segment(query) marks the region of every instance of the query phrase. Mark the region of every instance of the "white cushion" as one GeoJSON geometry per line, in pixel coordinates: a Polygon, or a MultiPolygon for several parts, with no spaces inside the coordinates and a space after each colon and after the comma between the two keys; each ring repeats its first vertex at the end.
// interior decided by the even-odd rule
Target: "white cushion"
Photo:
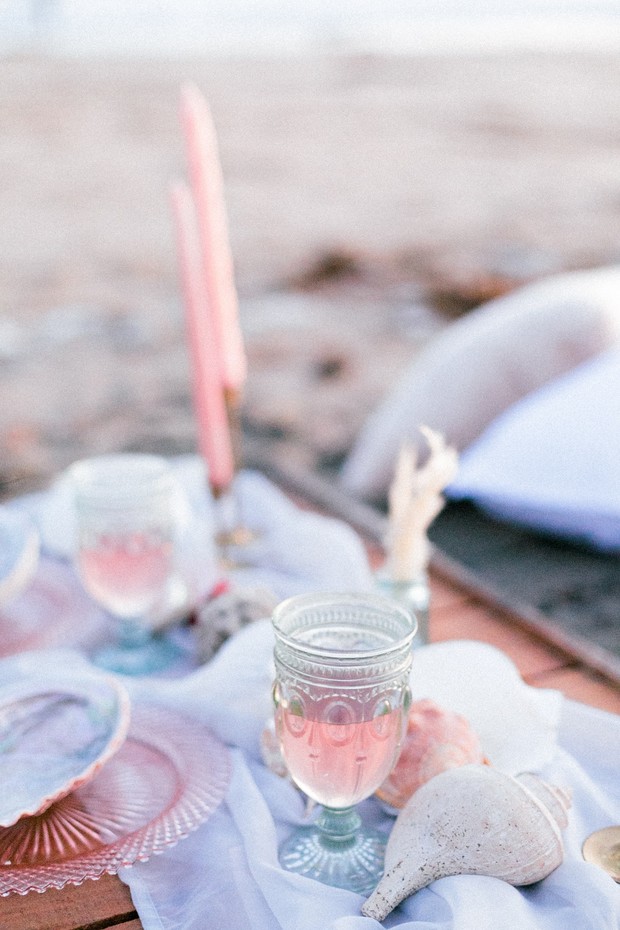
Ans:
{"type": "Polygon", "coordinates": [[[567,537],[607,551],[620,550],[620,351],[617,347],[592,359],[518,402],[503,413],[462,456],[458,475],[448,490],[449,497],[472,499],[493,515],[539,530],[567,537]]]}
{"type": "Polygon", "coordinates": [[[366,498],[384,495],[391,480],[398,452],[403,440],[418,441],[421,423],[443,434],[447,441],[461,451],[470,445],[499,414],[517,400],[605,349],[620,343],[620,266],[554,276],[489,302],[448,327],[422,351],[365,424],[340,474],[343,487],[366,498]]]}

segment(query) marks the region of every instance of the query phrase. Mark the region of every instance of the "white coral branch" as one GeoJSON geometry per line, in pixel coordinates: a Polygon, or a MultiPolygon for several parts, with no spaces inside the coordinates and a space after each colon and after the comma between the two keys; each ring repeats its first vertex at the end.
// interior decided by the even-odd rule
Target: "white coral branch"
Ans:
{"type": "Polygon", "coordinates": [[[394,479],[389,490],[389,528],[386,543],[388,572],[394,581],[409,581],[425,570],[429,558],[430,546],[427,536],[428,528],[446,503],[442,492],[455,476],[458,466],[458,454],[454,448],[447,446],[442,435],[422,425],[420,430],[426,439],[430,450],[429,456],[424,465],[417,467],[417,458],[414,448],[407,443],[402,446],[396,465],[394,479]]]}

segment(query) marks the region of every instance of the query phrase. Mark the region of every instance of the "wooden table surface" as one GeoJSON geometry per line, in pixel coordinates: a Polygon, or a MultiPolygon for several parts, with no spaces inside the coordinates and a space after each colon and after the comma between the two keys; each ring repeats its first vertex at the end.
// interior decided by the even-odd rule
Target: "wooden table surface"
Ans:
{"type": "MultiPolygon", "coordinates": [[[[471,639],[489,643],[503,650],[515,663],[526,682],[534,686],[555,688],[574,700],[620,714],[620,685],[612,662],[608,668],[605,657],[580,647],[535,618],[530,617],[498,601],[438,554],[433,559],[430,575],[432,598],[431,602],[430,637],[435,642],[453,639],[471,639]]],[[[97,881],[88,881],[80,886],[48,891],[43,894],[13,895],[0,899],[0,930],[102,930],[111,926],[124,930],[138,930],[142,927],[132,903],[128,888],[115,876],[105,876],[97,881]]],[[[373,524],[372,514],[349,514],[366,539],[371,560],[375,561],[381,557],[379,541],[380,523],[373,524]]],[[[313,493],[313,489],[296,487],[296,496],[330,511],[339,510],[328,494],[328,500],[321,500],[321,493],[313,493]]],[[[207,914],[204,927],[209,927],[207,914]]]]}

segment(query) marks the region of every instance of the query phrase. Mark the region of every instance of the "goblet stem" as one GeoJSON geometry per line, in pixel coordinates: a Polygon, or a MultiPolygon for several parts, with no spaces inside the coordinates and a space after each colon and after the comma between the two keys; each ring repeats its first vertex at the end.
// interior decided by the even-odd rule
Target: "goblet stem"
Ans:
{"type": "Polygon", "coordinates": [[[298,828],[285,842],[281,848],[279,856],[281,865],[288,870],[310,877],[329,885],[347,889],[363,895],[371,894],[383,874],[386,836],[378,831],[363,829],[361,819],[355,808],[334,809],[323,807],[317,821],[311,826],[298,828]]]}
{"type": "Polygon", "coordinates": [[[151,629],[138,618],[121,618],[117,642],[104,647],[93,657],[94,664],[109,671],[127,675],[145,675],[164,670],[180,658],[180,651],[172,641],[164,636],[154,635],[151,629]]]}
{"type": "Polygon", "coordinates": [[[354,807],[339,809],[323,807],[316,821],[316,826],[320,832],[320,842],[327,848],[332,847],[341,851],[347,845],[353,845],[356,840],[356,836],[362,825],[361,818],[354,807]]]}
{"type": "Polygon", "coordinates": [[[141,623],[138,618],[121,618],[119,626],[118,640],[120,647],[128,649],[140,647],[146,644],[151,637],[151,633],[145,625],[141,623]]]}

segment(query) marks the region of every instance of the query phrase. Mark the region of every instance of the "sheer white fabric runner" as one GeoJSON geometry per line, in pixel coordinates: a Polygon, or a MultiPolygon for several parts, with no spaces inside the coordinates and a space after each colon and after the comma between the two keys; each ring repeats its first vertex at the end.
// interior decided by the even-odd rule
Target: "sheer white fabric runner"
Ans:
{"type": "MultiPolygon", "coordinates": [[[[270,709],[272,633],[266,619],[244,629],[226,644],[209,664],[178,680],[129,681],[133,702],[151,702],[175,709],[207,725],[232,748],[233,777],[224,802],[204,824],[174,848],[120,873],[129,886],[145,930],[226,930],[235,926],[257,930],[349,930],[380,925],[360,915],[361,897],[283,871],[278,865],[277,846],[305,816],[305,801],[291,784],[268,771],[259,759],[259,736],[270,709]]],[[[556,692],[539,691],[520,684],[506,656],[485,644],[459,641],[420,648],[412,674],[415,696],[428,695],[469,715],[482,737],[483,747],[508,771],[535,769],[551,782],[571,788],[574,798],[565,835],[566,861],[542,883],[520,890],[494,878],[463,876],[442,879],[412,896],[386,921],[384,926],[420,930],[513,930],[616,930],[620,924],[620,888],[605,874],[581,859],[581,842],[591,831],[620,821],[618,774],[620,763],[620,719],[562,698],[556,692]]],[[[3,678],[17,671],[36,674],[38,662],[80,666],[85,660],[74,652],[32,653],[0,663],[3,678]]],[[[361,805],[365,820],[387,830],[393,822],[374,798],[361,805]]]]}
{"type": "MultiPolygon", "coordinates": [[[[145,930],[353,930],[380,925],[360,915],[362,898],[353,893],[328,887],[281,870],[276,849],[294,825],[305,820],[305,800],[290,783],[269,772],[260,760],[259,737],[271,712],[272,634],[268,619],[255,622],[231,638],[209,663],[179,678],[127,681],[133,702],[155,702],[189,715],[212,729],[233,751],[233,776],[225,801],[199,829],[172,849],[123,872],[145,930]]],[[[421,930],[614,930],[620,926],[620,888],[605,874],[581,859],[581,843],[592,830],[619,822],[620,718],[563,699],[557,692],[535,690],[522,684],[512,664],[498,651],[480,643],[458,642],[426,646],[417,651],[412,674],[414,697],[428,696],[469,716],[481,736],[484,750],[497,765],[510,771],[538,770],[550,781],[570,787],[573,793],[564,864],[542,883],[520,890],[493,878],[464,876],[442,879],[411,897],[385,922],[385,926],[421,930]]],[[[261,476],[248,476],[246,493],[266,532],[257,554],[258,568],[245,570],[243,581],[268,583],[279,597],[311,588],[361,590],[372,583],[363,547],[349,528],[334,520],[300,512],[261,476]]],[[[0,661],[0,675],[5,681],[17,674],[35,674],[39,663],[79,666],[88,660],[76,652],[30,652],[0,661]]],[[[387,830],[392,821],[374,798],[362,804],[363,817],[387,830]]]]}
{"type": "MultiPolygon", "coordinates": [[[[208,666],[163,691],[147,683],[135,691],[135,699],[157,698],[205,721],[233,748],[234,773],[225,804],[194,834],[167,853],[123,872],[146,930],[221,930],[246,926],[255,930],[348,930],[379,925],[360,915],[361,897],[283,871],[278,865],[277,846],[304,817],[304,800],[290,784],[267,771],[258,758],[258,737],[270,708],[272,637],[268,622],[259,622],[232,639],[208,666]]],[[[509,769],[535,768],[552,782],[571,787],[574,801],[565,835],[566,859],[562,866],[541,884],[518,890],[494,878],[463,876],[442,879],[408,899],[386,922],[386,926],[420,930],[504,930],[617,930],[620,919],[620,890],[609,877],[581,859],[581,842],[592,830],[620,821],[618,774],[620,763],[620,719],[562,699],[556,694],[505,683],[508,662],[503,655],[482,644],[455,642],[422,648],[412,674],[415,696],[426,694],[470,714],[483,739],[483,746],[509,769]]],[[[364,817],[387,830],[392,822],[374,799],[362,804],[364,817]]]]}

